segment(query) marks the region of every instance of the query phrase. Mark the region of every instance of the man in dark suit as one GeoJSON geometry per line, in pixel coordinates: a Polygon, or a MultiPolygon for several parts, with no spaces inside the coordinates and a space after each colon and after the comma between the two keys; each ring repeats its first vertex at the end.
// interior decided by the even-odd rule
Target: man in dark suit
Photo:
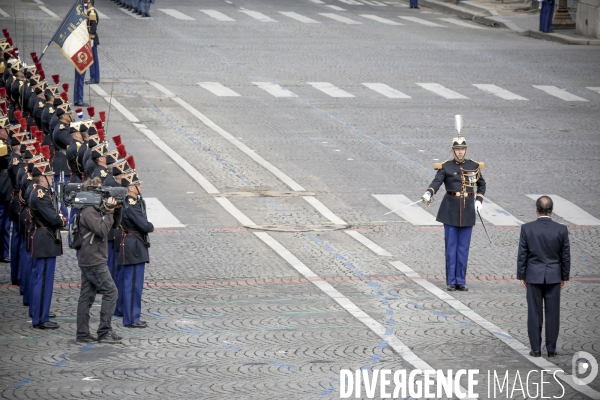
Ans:
{"type": "Polygon", "coordinates": [[[530,340],[531,350],[529,354],[534,357],[541,357],[542,326],[545,312],[546,322],[546,348],[548,352],[548,358],[556,356],[556,344],[559,332],[560,312],[560,292],[569,279],[570,269],[570,247],[567,227],[551,220],[553,205],[552,199],[547,196],[542,196],[536,200],[536,212],[538,220],[522,225],[521,230],[517,263],[517,278],[527,290],[528,318],[528,335],[530,340]]]}

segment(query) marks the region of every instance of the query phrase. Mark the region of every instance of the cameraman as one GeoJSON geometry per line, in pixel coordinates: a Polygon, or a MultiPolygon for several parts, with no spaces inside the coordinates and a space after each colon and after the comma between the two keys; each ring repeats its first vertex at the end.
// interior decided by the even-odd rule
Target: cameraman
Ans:
{"type": "MultiPolygon", "coordinates": [[[[82,246],[78,253],[78,263],[81,270],[81,288],[77,311],[77,343],[88,343],[96,341],[103,343],[120,343],[123,338],[113,331],[111,324],[111,319],[115,310],[118,292],[107,266],[108,254],[108,235],[111,228],[118,226],[120,222],[120,210],[117,206],[117,201],[111,196],[99,206],[87,206],[80,211],[79,230],[82,240],[82,246]],[[89,328],[89,312],[97,294],[103,294],[100,315],[100,321],[97,333],[97,339],[90,335],[89,328]]],[[[92,180],[88,179],[83,183],[83,191],[102,185],[98,177],[92,180]]]]}

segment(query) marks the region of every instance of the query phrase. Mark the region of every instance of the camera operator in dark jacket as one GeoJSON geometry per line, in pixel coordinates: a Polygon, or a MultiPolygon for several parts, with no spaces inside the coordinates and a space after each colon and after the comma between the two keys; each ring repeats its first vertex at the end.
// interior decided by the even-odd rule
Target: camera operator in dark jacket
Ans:
{"type": "MultiPolygon", "coordinates": [[[[96,341],[106,343],[120,343],[122,338],[112,330],[111,319],[115,309],[118,293],[117,289],[107,267],[108,253],[108,234],[111,229],[119,225],[120,211],[114,198],[110,197],[99,206],[90,206],[83,208],[80,212],[79,229],[82,240],[82,246],[78,253],[78,262],[81,272],[81,288],[77,312],[77,342],[87,343],[96,341]],[[97,333],[97,339],[90,335],[89,328],[90,309],[97,294],[103,294],[100,312],[100,321],[97,333]]],[[[92,186],[96,187],[101,186],[100,178],[95,178],[92,182],[88,178],[83,185],[83,190],[88,190],[92,186]]]]}

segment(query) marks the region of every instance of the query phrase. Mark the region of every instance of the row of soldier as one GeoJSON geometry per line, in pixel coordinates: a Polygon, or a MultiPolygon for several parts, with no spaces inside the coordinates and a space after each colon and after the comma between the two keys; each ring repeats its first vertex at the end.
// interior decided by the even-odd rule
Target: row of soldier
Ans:
{"type": "Polygon", "coordinates": [[[147,218],[145,204],[133,157],[129,156],[119,136],[113,136],[115,150],[109,150],[109,143],[105,140],[106,112],[99,112],[99,120],[94,121],[95,113],[94,106],[86,109],[89,118],[84,118],[83,109],[76,109],[76,120],[68,98],[68,83],[62,83],[63,92],[59,94],[60,75],[52,75],[53,85],[47,81],[42,65],[35,53],[31,53],[32,65],[25,65],[8,31],[3,29],[4,38],[0,42],[0,261],[10,262],[11,280],[23,297],[23,304],[28,307],[33,327],[40,329],[58,329],[58,324],[50,320],[55,315],[50,311],[57,257],[63,254],[62,231],[68,231],[79,210],[68,209],[57,194],[57,184],[83,183],[83,187],[111,186],[127,188],[127,196],[118,207],[112,198],[106,208],[96,208],[102,215],[114,213],[113,223],[106,237],[96,236],[93,226],[90,244],[95,240],[107,248],[107,259],[100,265],[86,265],[83,248],[78,254],[78,263],[82,273],[82,286],[78,309],[77,340],[83,342],[95,341],[118,342],[121,338],[112,330],[110,319],[113,315],[123,318],[124,327],[145,328],[147,323],[140,320],[145,263],[149,262],[149,246],[148,235],[154,228],[147,218]],[[89,334],[89,311],[97,292],[103,295],[101,322],[97,339],[89,334]],[[108,277],[101,283],[85,276],[99,276],[88,272],[105,268],[108,277]]]}

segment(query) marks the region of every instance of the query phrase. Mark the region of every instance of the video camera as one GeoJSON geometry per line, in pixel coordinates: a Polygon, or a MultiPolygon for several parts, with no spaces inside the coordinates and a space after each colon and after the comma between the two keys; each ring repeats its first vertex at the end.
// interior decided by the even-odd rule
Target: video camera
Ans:
{"type": "Polygon", "coordinates": [[[111,197],[115,199],[118,205],[122,205],[124,200],[127,195],[127,189],[123,187],[113,187],[89,186],[86,191],[82,191],[83,184],[79,183],[70,183],[64,186],[63,197],[63,202],[65,206],[80,209],[90,206],[101,207],[103,201],[111,197]]]}

